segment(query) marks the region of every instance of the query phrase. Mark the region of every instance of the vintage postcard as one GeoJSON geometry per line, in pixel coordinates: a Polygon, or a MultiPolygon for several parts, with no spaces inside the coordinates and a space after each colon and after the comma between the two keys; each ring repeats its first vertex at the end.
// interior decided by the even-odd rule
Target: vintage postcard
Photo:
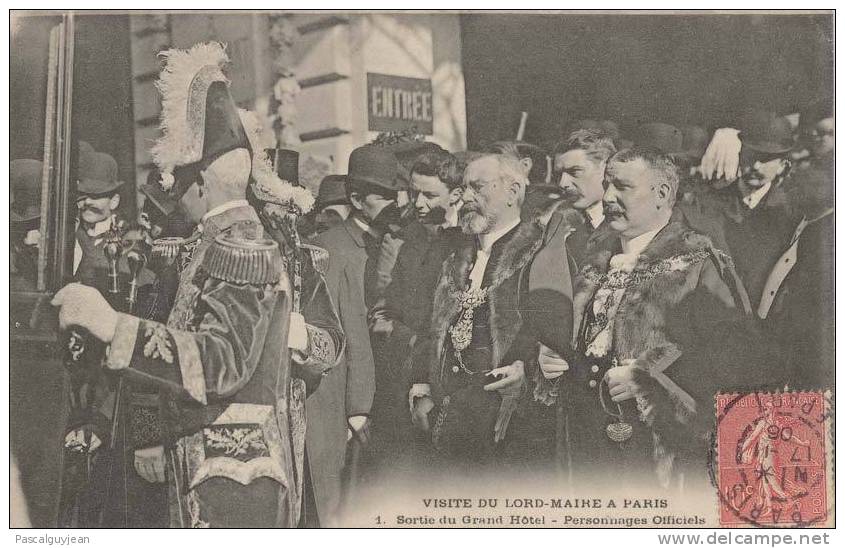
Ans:
{"type": "Polygon", "coordinates": [[[10,10],[10,329],[10,524],[12,528],[109,529],[227,528],[444,528],[729,529],[706,544],[742,543],[747,529],[768,528],[814,530],[835,526],[834,11],[585,11],[68,10],[10,10]]]}

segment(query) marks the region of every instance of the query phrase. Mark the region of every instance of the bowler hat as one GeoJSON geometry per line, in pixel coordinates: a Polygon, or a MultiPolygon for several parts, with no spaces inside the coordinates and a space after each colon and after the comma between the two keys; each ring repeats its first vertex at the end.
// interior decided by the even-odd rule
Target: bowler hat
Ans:
{"type": "Polygon", "coordinates": [[[92,195],[102,195],[116,192],[122,184],[118,179],[118,169],[117,162],[110,155],[100,152],[88,152],[84,151],[79,155],[78,174],[78,184],[77,189],[79,194],[92,195]]]}
{"type": "Polygon", "coordinates": [[[363,183],[377,186],[392,191],[404,190],[403,186],[398,177],[399,173],[399,163],[395,154],[387,147],[370,144],[354,149],[349,157],[347,181],[354,183],[363,183]]]}
{"type": "Polygon", "coordinates": [[[636,146],[644,148],[652,148],[657,150],[664,154],[672,156],[677,156],[682,155],[685,151],[683,145],[683,135],[679,129],[670,124],[659,122],[649,122],[638,127],[633,138],[636,146]]]}
{"type": "Polygon", "coordinates": [[[10,221],[15,222],[25,222],[40,218],[42,171],[43,165],[41,161],[30,159],[17,159],[10,162],[10,188],[12,192],[12,201],[10,209],[10,221]]]}
{"type": "Polygon", "coordinates": [[[342,175],[329,175],[324,177],[319,186],[318,195],[316,201],[316,209],[321,209],[331,205],[340,204],[347,204],[348,200],[345,189],[346,181],[346,177],[342,175]]]}
{"type": "Polygon", "coordinates": [[[698,161],[703,157],[709,142],[709,136],[706,130],[699,126],[691,125],[687,125],[679,128],[683,136],[683,145],[684,155],[691,160],[698,161]]]}
{"type": "Polygon", "coordinates": [[[766,154],[779,154],[788,152],[794,147],[794,141],[792,127],[787,118],[768,111],[753,111],[742,120],[740,137],[743,147],[766,154]]]}

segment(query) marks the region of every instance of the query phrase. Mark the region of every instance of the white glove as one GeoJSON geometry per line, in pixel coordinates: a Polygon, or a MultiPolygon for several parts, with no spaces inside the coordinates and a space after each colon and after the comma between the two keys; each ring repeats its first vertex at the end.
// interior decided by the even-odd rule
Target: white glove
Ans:
{"type": "Polygon", "coordinates": [[[147,481],[151,483],[163,483],[165,480],[165,459],[163,446],[157,446],[153,447],[134,450],[134,466],[139,475],[147,481]]]}
{"type": "Polygon", "coordinates": [[[290,315],[288,341],[288,347],[292,349],[304,352],[307,350],[308,342],[308,334],[305,320],[302,314],[291,311],[290,315]]]}
{"type": "Polygon", "coordinates": [[[79,453],[92,453],[98,449],[102,444],[98,436],[91,431],[89,427],[81,426],[68,433],[65,438],[65,447],[79,453]],[[86,441],[86,434],[90,434],[90,440],[86,441]]]}
{"type": "Polygon", "coordinates": [[[701,162],[701,172],[703,177],[708,180],[717,180],[723,177],[728,181],[734,181],[739,176],[739,157],[742,144],[739,135],[739,130],[731,128],[719,128],[715,133],[706,150],[701,162]]]}
{"type": "Polygon", "coordinates": [[[59,306],[59,325],[60,329],[76,326],[86,329],[96,338],[106,343],[110,343],[114,336],[118,318],[118,314],[105,299],[97,289],[78,283],[70,283],[56,293],[51,302],[52,306],[59,306]]]}
{"type": "Polygon", "coordinates": [[[538,359],[541,372],[545,379],[552,380],[562,375],[564,372],[569,370],[569,363],[550,348],[541,344],[538,359]]]}

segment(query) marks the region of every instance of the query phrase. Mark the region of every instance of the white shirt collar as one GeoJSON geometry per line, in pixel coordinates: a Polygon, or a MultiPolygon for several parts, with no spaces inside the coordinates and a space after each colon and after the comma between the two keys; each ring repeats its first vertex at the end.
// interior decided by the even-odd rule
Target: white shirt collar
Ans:
{"type": "Polygon", "coordinates": [[[375,237],[379,237],[379,234],[367,223],[361,219],[359,215],[353,215],[352,218],[355,223],[365,232],[375,237]]]}
{"type": "Polygon", "coordinates": [[[222,204],[209,211],[201,218],[200,225],[204,224],[209,219],[213,217],[235,208],[245,206],[250,206],[246,199],[237,199],[222,204]]]}
{"type": "Polygon", "coordinates": [[[621,238],[621,242],[623,254],[628,255],[640,255],[653,239],[668,223],[668,221],[656,229],[644,233],[630,239],[621,238]]]}
{"type": "Polygon", "coordinates": [[[111,229],[114,219],[114,215],[112,215],[99,222],[94,224],[92,228],[86,229],[86,233],[91,237],[96,237],[101,235],[105,233],[111,229]]]}
{"type": "Polygon", "coordinates": [[[516,218],[509,223],[500,228],[484,234],[480,234],[478,237],[480,251],[489,254],[493,244],[499,239],[506,234],[520,223],[520,219],[516,218]]]}
{"type": "Polygon", "coordinates": [[[756,208],[772,187],[772,182],[767,182],[760,187],[753,190],[742,198],[743,203],[750,209],[756,208]]]}
{"type": "Polygon", "coordinates": [[[597,228],[604,220],[603,204],[602,200],[585,209],[584,213],[588,221],[593,228],[597,228]]]}

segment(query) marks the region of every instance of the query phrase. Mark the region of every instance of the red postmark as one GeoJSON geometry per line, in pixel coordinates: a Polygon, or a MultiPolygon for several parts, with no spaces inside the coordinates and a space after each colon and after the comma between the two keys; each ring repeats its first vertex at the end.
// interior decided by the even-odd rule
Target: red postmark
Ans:
{"type": "Polygon", "coordinates": [[[719,492],[719,517],[721,525],[730,526],[801,527],[826,525],[830,514],[828,494],[830,439],[828,433],[830,418],[828,401],[820,391],[780,394],[758,393],[744,395],[720,394],[716,398],[717,436],[716,476],[719,492]]]}

